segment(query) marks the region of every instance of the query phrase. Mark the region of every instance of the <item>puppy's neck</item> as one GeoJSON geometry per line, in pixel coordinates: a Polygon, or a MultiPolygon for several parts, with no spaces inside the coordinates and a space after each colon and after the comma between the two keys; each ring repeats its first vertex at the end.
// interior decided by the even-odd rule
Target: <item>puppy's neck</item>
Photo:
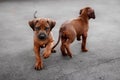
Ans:
{"type": "Polygon", "coordinates": [[[85,21],[88,25],[88,21],[89,19],[87,14],[83,14],[83,13],[78,17],[83,20],[84,20],[84,23],[85,21]]]}

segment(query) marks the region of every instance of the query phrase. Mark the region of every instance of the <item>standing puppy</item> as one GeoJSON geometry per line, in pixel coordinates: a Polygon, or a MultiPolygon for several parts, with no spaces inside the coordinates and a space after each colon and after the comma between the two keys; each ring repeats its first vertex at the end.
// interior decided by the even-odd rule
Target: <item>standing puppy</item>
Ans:
{"type": "Polygon", "coordinates": [[[56,47],[60,40],[61,38],[61,46],[60,48],[63,56],[69,55],[68,56],[72,57],[72,54],[70,50],[70,44],[75,40],[76,36],[78,41],[79,41],[81,40],[80,36],[82,36],[82,43],[81,48],[83,52],[87,52],[88,51],[86,47],[87,31],[88,33],[89,23],[89,19],[93,18],[94,19],[95,19],[95,15],[94,10],[90,7],[86,7],[80,10],[80,16],[75,19],[70,20],[63,23],[59,31],[59,37],[58,41],[54,47],[51,49],[54,49],[56,47]]]}
{"type": "Polygon", "coordinates": [[[34,33],[34,50],[36,59],[35,68],[37,70],[42,69],[43,68],[43,64],[40,54],[40,48],[46,47],[45,48],[45,49],[43,53],[43,57],[46,58],[48,58],[50,56],[53,45],[53,40],[54,42],[53,38],[52,33],[51,31],[54,26],[55,26],[56,22],[53,20],[46,18],[37,18],[34,16],[35,19],[34,19],[30,21],[29,22],[29,26],[33,29],[34,33]]]}

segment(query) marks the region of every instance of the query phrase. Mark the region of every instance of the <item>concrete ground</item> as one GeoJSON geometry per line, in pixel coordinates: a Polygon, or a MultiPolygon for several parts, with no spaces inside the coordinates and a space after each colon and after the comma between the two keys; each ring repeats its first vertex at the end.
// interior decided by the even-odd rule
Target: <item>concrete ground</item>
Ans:
{"type": "Polygon", "coordinates": [[[12,1],[8,0],[10,1],[0,1],[0,80],[120,80],[120,1],[118,0],[52,0],[54,1],[47,0],[43,0],[39,1],[35,0],[27,1],[29,0],[23,1],[25,0],[19,1],[12,1]],[[59,50],[60,44],[56,47],[57,53],[52,54],[48,59],[43,59],[44,65],[44,69],[40,71],[38,71],[34,70],[35,56],[33,50],[33,33],[32,29],[28,26],[28,21],[33,19],[33,14],[36,9],[38,11],[37,16],[40,17],[52,18],[52,19],[56,20],[57,23],[55,27],[52,31],[54,35],[56,43],[58,36],[58,31],[61,24],[66,20],[77,17],[79,12],[81,8],[85,7],[86,6],[91,6],[95,11],[96,15],[96,19],[95,20],[91,19],[90,21],[89,34],[87,42],[87,46],[89,50],[87,53],[85,53],[81,52],[80,48],[81,42],[76,41],[71,45],[71,49],[73,53],[73,57],[71,60],[69,57],[65,57],[61,56],[60,48],[59,50]]]}

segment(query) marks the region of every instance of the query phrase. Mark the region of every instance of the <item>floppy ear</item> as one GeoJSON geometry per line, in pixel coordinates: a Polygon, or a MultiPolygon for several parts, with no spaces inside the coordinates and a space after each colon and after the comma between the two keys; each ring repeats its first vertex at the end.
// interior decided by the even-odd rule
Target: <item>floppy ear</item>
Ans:
{"type": "Polygon", "coordinates": [[[28,22],[30,27],[33,29],[34,32],[34,24],[33,20],[28,22]]]}
{"type": "Polygon", "coordinates": [[[50,32],[56,24],[57,23],[53,20],[48,19],[47,21],[50,26],[50,32]]]}
{"type": "Polygon", "coordinates": [[[81,9],[79,13],[81,15],[83,9],[81,9]]]}
{"type": "Polygon", "coordinates": [[[39,22],[37,20],[33,20],[28,22],[30,27],[34,30],[32,31],[36,30],[34,28],[36,23],[39,22]]]}
{"type": "Polygon", "coordinates": [[[93,9],[88,9],[88,14],[89,20],[91,18],[95,19],[95,13],[93,9]]]}

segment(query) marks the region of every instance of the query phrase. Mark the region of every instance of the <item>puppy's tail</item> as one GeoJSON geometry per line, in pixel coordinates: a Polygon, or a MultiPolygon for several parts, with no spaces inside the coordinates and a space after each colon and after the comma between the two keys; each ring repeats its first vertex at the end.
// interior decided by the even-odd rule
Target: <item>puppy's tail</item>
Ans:
{"type": "Polygon", "coordinates": [[[34,14],[34,18],[38,18],[36,16],[37,11],[35,11],[34,14]]]}
{"type": "Polygon", "coordinates": [[[59,35],[57,43],[52,47],[52,50],[54,50],[54,49],[58,44],[60,42],[61,32],[59,32],[59,35]]]}

